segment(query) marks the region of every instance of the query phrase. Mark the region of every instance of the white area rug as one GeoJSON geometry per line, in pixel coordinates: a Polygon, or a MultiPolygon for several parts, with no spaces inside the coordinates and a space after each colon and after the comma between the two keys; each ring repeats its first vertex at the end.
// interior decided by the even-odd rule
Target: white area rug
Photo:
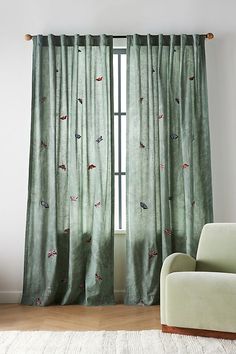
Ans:
{"type": "Polygon", "coordinates": [[[37,354],[41,353],[48,354],[70,353],[89,354],[160,354],[164,353],[173,354],[204,354],[202,353],[212,354],[224,353],[236,354],[236,341],[178,335],[172,334],[165,334],[157,330],[147,330],[145,331],[111,331],[63,332],[35,331],[26,332],[20,331],[5,331],[0,332],[0,353],[15,354],[37,354]]]}

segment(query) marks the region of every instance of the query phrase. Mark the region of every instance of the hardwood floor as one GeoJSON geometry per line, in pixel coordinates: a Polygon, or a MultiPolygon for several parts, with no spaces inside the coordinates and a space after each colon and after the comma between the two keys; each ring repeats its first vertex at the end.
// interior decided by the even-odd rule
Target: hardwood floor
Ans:
{"type": "Polygon", "coordinates": [[[101,330],[136,330],[161,329],[160,320],[160,315],[159,306],[130,306],[120,305],[100,307],[87,307],[75,305],[67,306],[34,307],[16,304],[0,304],[0,330],[50,330],[54,331],[101,330]]]}

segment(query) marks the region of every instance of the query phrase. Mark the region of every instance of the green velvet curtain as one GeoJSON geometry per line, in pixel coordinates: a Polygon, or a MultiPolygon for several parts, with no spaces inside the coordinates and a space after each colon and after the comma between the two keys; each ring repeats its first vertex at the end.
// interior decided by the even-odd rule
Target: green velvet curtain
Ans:
{"type": "Polygon", "coordinates": [[[22,303],[32,305],[71,304],[101,305],[114,303],[113,289],[113,147],[112,48],[112,36],[57,36],[50,35],[46,37],[40,36],[34,37],[33,59],[32,118],[29,187],[25,255],[24,286],[22,303]]]}
{"type": "Polygon", "coordinates": [[[127,275],[126,304],[145,304],[149,305],[159,303],[159,278],[161,265],[166,256],[174,252],[185,252],[195,256],[202,225],[213,220],[209,129],[204,36],[197,35],[147,36],[128,36],[127,66],[128,64],[127,79],[128,84],[127,91],[127,202],[127,275]]]}

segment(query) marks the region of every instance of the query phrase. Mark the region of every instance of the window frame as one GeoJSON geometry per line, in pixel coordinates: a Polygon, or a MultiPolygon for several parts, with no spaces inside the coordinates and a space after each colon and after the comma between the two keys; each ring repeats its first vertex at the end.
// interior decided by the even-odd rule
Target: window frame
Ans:
{"type": "Polygon", "coordinates": [[[118,56],[118,90],[118,110],[116,113],[114,110],[114,120],[116,115],[117,116],[118,122],[118,171],[114,171],[114,176],[118,176],[118,217],[119,215],[118,222],[118,229],[115,229],[115,232],[124,232],[125,230],[123,226],[122,209],[122,176],[126,176],[126,172],[122,171],[122,160],[121,143],[122,145],[121,138],[121,122],[122,116],[126,116],[127,112],[122,112],[121,107],[121,56],[127,54],[127,52],[126,48],[114,48],[113,51],[113,56],[116,55],[118,56]]]}

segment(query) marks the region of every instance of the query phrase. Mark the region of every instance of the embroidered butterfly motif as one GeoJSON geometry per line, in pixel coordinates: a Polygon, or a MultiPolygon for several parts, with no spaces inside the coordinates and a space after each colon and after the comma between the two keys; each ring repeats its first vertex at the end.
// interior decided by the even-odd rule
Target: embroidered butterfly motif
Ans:
{"type": "Polygon", "coordinates": [[[158,255],[158,254],[157,250],[150,250],[149,253],[149,259],[152,259],[153,257],[158,255]]]}
{"type": "Polygon", "coordinates": [[[189,164],[188,163],[184,163],[183,165],[182,163],[182,168],[185,169],[189,167],[189,164]]]}
{"type": "Polygon", "coordinates": [[[103,76],[100,76],[96,78],[96,82],[97,80],[98,82],[103,80],[103,76]]]}
{"type": "Polygon", "coordinates": [[[144,202],[140,202],[140,207],[143,209],[148,209],[148,207],[144,202]]]}
{"type": "Polygon", "coordinates": [[[75,133],[75,137],[76,139],[80,139],[81,137],[81,135],[77,133],[75,133]]]}
{"type": "Polygon", "coordinates": [[[178,139],[178,135],[174,133],[172,133],[171,135],[170,133],[170,137],[173,141],[174,140],[178,139]]]}
{"type": "Polygon", "coordinates": [[[94,204],[94,205],[96,208],[101,207],[101,202],[100,201],[94,204]]]}
{"type": "Polygon", "coordinates": [[[159,115],[158,117],[159,121],[160,119],[164,119],[165,118],[163,113],[159,115]]]}
{"type": "Polygon", "coordinates": [[[41,202],[40,202],[43,207],[45,208],[49,208],[49,204],[46,202],[42,200],[41,202]]]}
{"type": "Polygon", "coordinates": [[[57,167],[63,170],[66,171],[66,167],[63,163],[62,165],[60,165],[57,167]]]}
{"type": "Polygon", "coordinates": [[[140,144],[140,148],[145,148],[145,146],[141,141],[140,144]]]}
{"type": "Polygon", "coordinates": [[[70,200],[73,202],[76,202],[78,200],[78,196],[70,196],[70,200]]]}
{"type": "Polygon", "coordinates": [[[41,142],[40,147],[46,149],[47,148],[47,144],[45,143],[41,140],[41,142]]]}
{"type": "Polygon", "coordinates": [[[137,303],[137,305],[141,306],[145,306],[145,304],[143,300],[141,298],[137,303]]]}
{"type": "Polygon", "coordinates": [[[48,258],[52,257],[57,256],[57,251],[55,250],[51,250],[49,251],[48,252],[48,258]]]}
{"type": "Polygon", "coordinates": [[[47,97],[43,96],[42,98],[41,96],[40,102],[43,103],[46,101],[47,97]]]}
{"type": "Polygon", "coordinates": [[[97,273],[95,275],[95,279],[98,281],[102,281],[102,276],[97,273]]]}
{"type": "Polygon", "coordinates": [[[165,235],[168,236],[172,236],[172,230],[167,228],[164,230],[165,235]]]}
{"type": "Polygon", "coordinates": [[[96,168],[96,165],[92,164],[89,164],[88,166],[88,170],[90,170],[96,168]]]}
{"type": "Polygon", "coordinates": [[[99,136],[96,140],[97,143],[99,143],[103,140],[102,136],[99,136]]]}
{"type": "Polygon", "coordinates": [[[61,116],[60,119],[61,120],[65,120],[70,118],[66,115],[65,116],[61,116]]]}
{"type": "Polygon", "coordinates": [[[83,102],[82,98],[78,98],[78,100],[80,103],[81,105],[83,102]]]}

